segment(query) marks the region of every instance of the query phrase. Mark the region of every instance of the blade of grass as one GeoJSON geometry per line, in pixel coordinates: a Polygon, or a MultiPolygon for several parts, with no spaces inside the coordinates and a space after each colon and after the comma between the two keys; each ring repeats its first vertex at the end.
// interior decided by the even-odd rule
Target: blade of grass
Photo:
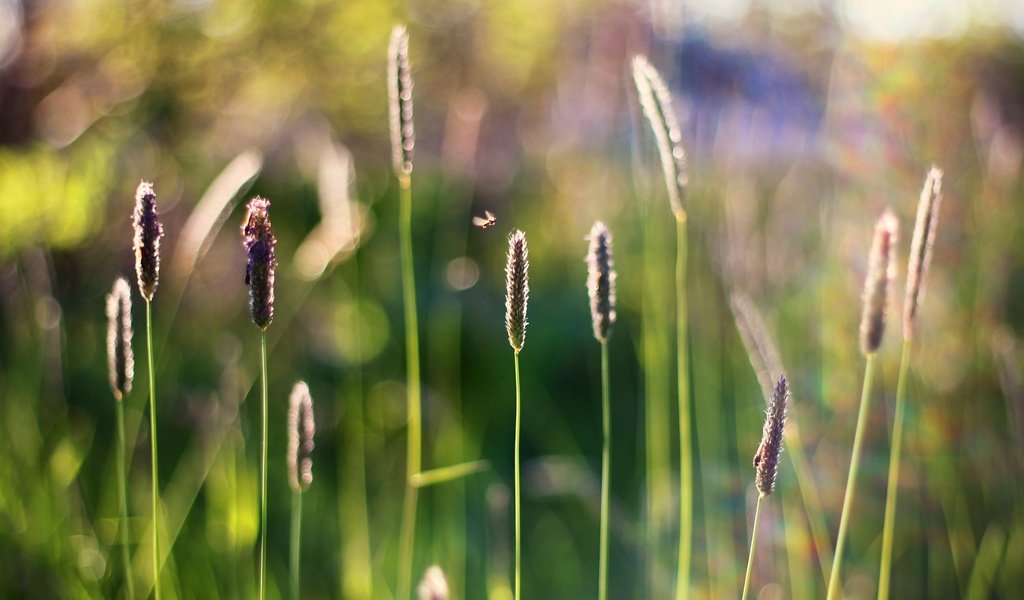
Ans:
{"type": "Polygon", "coordinates": [[[608,513],[610,477],[610,401],[608,351],[608,344],[605,340],[601,344],[601,382],[602,404],[602,465],[601,488],[599,569],[599,600],[605,600],[607,596],[608,529],[608,513]]]}
{"type": "Polygon", "coordinates": [[[131,564],[129,541],[128,511],[126,477],[124,419],[124,399],[115,402],[116,412],[117,444],[117,473],[120,510],[120,525],[123,567],[125,575],[125,581],[127,589],[127,597],[131,600],[135,599],[134,580],[131,564]]]}
{"type": "Polygon", "coordinates": [[[421,488],[458,480],[473,474],[481,472],[489,468],[490,464],[488,460],[477,460],[439,468],[432,469],[414,474],[410,477],[409,484],[414,487],[421,488]]]}
{"type": "Polygon", "coordinates": [[[840,568],[842,562],[849,523],[852,516],[852,505],[855,494],[856,482],[859,471],[861,454],[871,396],[871,386],[875,367],[876,353],[867,354],[863,385],[851,459],[836,545],[830,576],[827,599],[832,600],[839,597],[841,584],[840,568]]]}
{"type": "Polygon", "coordinates": [[[891,583],[892,553],[898,490],[903,423],[905,412],[906,396],[905,387],[911,351],[911,342],[908,338],[903,344],[896,391],[895,410],[888,477],[879,580],[878,600],[888,600],[891,583]]]}
{"type": "Polygon", "coordinates": [[[405,600],[409,598],[413,566],[418,492],[418,488],[409,484],[409,476],[420,472],[422,437],[421,427],[419,343],[411,228],[411,178],[407,173],[399,177],[400,197],[400,234],[402,281],[405,324],[407,375],[407,452],[406,471],[407,475],[403,505],[399,562],[398,599],[405,600]]]}
{"type": "Polygon", "coordinates": [[[153,535],[152,540],[152,557],[154,588],[154,597],[159,600],[160,596],[160,569],[161,563],[159,551],[159,507],[158,454],[156,412],[155,381],[153,350],[152,301],[147,299],[146,304],[147,350],[149,391],[150,401],[151,472],[152,518],[153,535]]]}
{"type": "Polygon", "coordinates": [[[692,548],[693,502],[693,472],[692,441],[690,423],[688,335],[686,285],[687,251],[687,240],[686,219],[684,215],[677,218],[676,295],[677,363],[680,471],[679,540],[677,572],[676,599],[681,600],[688,597],[690,592],[690,568],[692,548]]]}
{"type": "Polygon", "coordinates": [[[751,582],[758,530],[758,523],[761,505],[761,502],[764,496],[759,494],[756,505],[751,534],[751,539],[748,560],[741,600],[746,600],[748,596],[751,582]]]}

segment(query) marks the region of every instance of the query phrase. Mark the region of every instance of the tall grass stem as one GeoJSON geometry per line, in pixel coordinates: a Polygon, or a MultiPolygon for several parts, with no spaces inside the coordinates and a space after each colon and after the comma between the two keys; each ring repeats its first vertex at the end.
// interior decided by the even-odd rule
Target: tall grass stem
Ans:
{"type": "Polygon", "coordinates": [[[867,354],[861,398],[850,465],[844,499],[832,568],[830,574],[827,600],[832,600],[838,598],[840,594],[841,580],[840,568],[842,563],[848,527],[852,514],[852,505],[855,494],[856,482],[859,471],[862,446],[867,423],[871,394],[871,388],[875,367],[876,353],[867,354]]]}
{"type": "Polygon", "coordinates": [[[400,228],[401,262],[407,362],[407,459],[400,548],[398,599],[408,600],[411,588],[418,494],[418,488],[411,485],[410,478],[421,471],[421,424],[419,342],[411,227],[412,214],[411,199],[411,179],[408,173],[399,175],[400,199],[400,228]]]}
{"type": "Polygon", "coordinates": [[[901,454],[903,424],[906,407],[906,392],[905,388],[911,352],[911,339],[904,339],[896,391],[896,400],[887,488],[878,594],[878,600],[889,600],[892,561],[892,552],[895,524],[901,454]]]}
{"type": "Polygon", "coordinates": [[[135,596],[133,573],[131,565],[129,542],[127,491],[126,486],[127,468],[125,457],[124,398],[115,402],[117,434],[117,462],[119,497],[121,522],[120,526],[123,566],[127,589],[127,596],[130,600],[134,600],[135,596]]]}
{"type": "Polygon", "coordinates": [[[687,236],[686,217],[677,215],[676,256],[676,282],[677,367],[680,468],[679,542],[678,547],[677,581],[675,598],[679,600],[689,597],[691,555],[692,551],[693,495],[693,470],[691,426],[689,394],[689,367],[687,301],[686,288],[687,256],[687,236]]]}
{"type": "Polygon", "coordinates": [[[266,330],[261,328],[261,450],[260,473],[260,508],[261,514],[260,531],[259,586],[259,599],[263,600],[265,596],[267,518],[267,456],[268,434],[268,412],[267,355],[266,330]]]}
{"type": "Polygon", "coordinates": [[[515,372],[515,390],[516,394],[515,411],[514,468],[514,529],[515,541],[514,600],[519,600],[521,596],[521,492],[520,469],[520,443],[521,421],[521,393],[520,374],[519,353],[517,350],[514,354],[515,372]]]}
{"type": "Polygon", "coordinates": [[[153,534],[152,547],[153,574],[154,578],[154,595],[157,600],[160,598],[160,567],[159,544],[159,495],[158,472],[158,454],[154,365],[152,323],[152,301],[147,299],[146,304],[147,348],[148,372],[150,403],[151,473],[152,517],[153,534]]]}
{"type": "Polygon", "coordinates": [[[302,508],[303,492],[293,492],[292,513],[290,558],[291,572],[291,591],[293,600],[298,600],[300,597],[300,576],[301,554],[301,536],[302,508]]]}
{"type": "Polygon", "coordinates": [[[758,530],[758,522],[762,499],[766,496],[763,494],[759,494],[755,510],[751,536],[751,540],[748,559],[741,600],[747,600],[751,582],[758,530]]]}
{"type": "Polygon", "coordinates": [[[602,341],[601,346],[601,379],[602,401],[602,430],[603,434],[600,527],[599,574],[599,600],[606,600],[607,596],[608,523],[608,513],[610,478],[610,404],[608,346],[607,341],[602,341]]]}

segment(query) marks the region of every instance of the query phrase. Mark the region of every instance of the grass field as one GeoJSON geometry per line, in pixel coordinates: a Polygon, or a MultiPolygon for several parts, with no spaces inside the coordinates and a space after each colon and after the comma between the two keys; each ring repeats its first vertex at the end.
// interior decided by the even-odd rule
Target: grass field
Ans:
{"type": "Polygon", "coordinates": [[[1017,598],[1024,587],[1024,124],[1024,46],[1019,33],[984,21],[940,34],[879,37],[849,14],[756,9],[728,18],[701,11],[666,17],[660,4],[604,2],[253,2],[1,2],[0,65],[0,598],[257,598],[264,542],[266,598],[445,598],[503,600],[521,598],[740,598],[748,572],[750,598],[824,598],[837,564],[833,598],[1017,598]],[[146,301],[140,293],[133,217],[139,181],[152,181],[163,234],[148,349],[146,301]],[[911,329],[904,326],[919,201],[932,165],[943,170],[930,263],[911,329]],[[107,298],[118,276],[130,285],[134,381],[109,380],[107,298]],[[775,485],[755,477],[754,456],[772,458],[766,403],[782,373],[788,382],[788,416],[775,485]],[[277,265],[266,297],[267,231],[239,232],[255,196],[268,199],[277,265]],[[876,350],[859,328],[872,281],[884,283],[885,330],[876,350]],[[891,273],[870,269],[876,222],[892,210],[891,273]],[[651,75],[634,76],[638,54],[664,78],[669,98],[643,94],[651,75]],[[859,466],[845,519],[843,511],[861,403],[859,466]],[[614,263],[603,262],[595,220],[608,226],[614,263]],[[306,422],[300,380],[308,385],[316,434],[306,422]],[[607,590],[601,587],[602,527],[607,530],[607,590]],[[513,230],[526,232],[529,266],[517,253],[513,230]],[[408,48],[388,39],[399,23],[408,23],[408,48]],[[889,479],[897,430],[899,475],[889,479]]]}

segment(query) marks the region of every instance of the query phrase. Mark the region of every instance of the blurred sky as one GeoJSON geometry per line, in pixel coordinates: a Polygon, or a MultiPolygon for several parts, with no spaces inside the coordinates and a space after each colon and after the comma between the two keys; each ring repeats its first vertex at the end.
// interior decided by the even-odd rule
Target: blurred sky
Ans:
{"type": "MultiPolygon", "coordinates": [[[[1024,33],[1024,3],[1017,0],[847,0],[833,3],[838,15],[850,34],[869,39],[896,41],[916,37],[958,37],[977,27],[996,26],[1010,27],[1019,33],[1024,33]]],[[[832,3],[814,0],[720,0],[713,2],[698,0],[654,0],[652,4],[661,17],[654,20],[667,31],[706,21],[743,19],[751,10],[765,10],[772,13],[797,14],[808,11],[827,10],[832,3]]]]}

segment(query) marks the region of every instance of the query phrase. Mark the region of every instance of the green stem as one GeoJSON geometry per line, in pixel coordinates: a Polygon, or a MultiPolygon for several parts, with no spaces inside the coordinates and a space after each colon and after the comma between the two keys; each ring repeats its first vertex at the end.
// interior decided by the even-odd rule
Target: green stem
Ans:
{"type": "Polygon", "coordinates": [[[129,545],[128,512],[126,482],[125,443],[124,420],[124,398],[115,401],[117,433],[117,463],[121,526],[121,538],[123,565],[129,600],[133,600],[135,596],[134,584],[129,545]]]}
{"type": "Polygon", "coordinates": [[[872,353],[867,356],[860,404],[851,459],[836,545],[830,577],[827,600],[832,600],[839,597],[840,591],[840,567],[842,562],[849,521],[851,517],[852,504],[855,493],[856,481],[859,470],[861,453],[871,395],[871,385],[873,377],[876,354],[872,353]]]}
{"type": "Polygon", "coordinates": [[[268,415],[267,356],[266,331],[261,329],[261,451],[260,474],[260,509],[261,513],[260,536],[259,581],[259,599],[263,600],[265,596],[267,517],[267,456],[268,434],[268,415]]]}
{"type": "Polygon", "coordinates": [[[344,412],[343,400],[339,402],[339,410],[346,415],[346,444],[338,444],[338,482],[345,482],[339,490],[339,522],[340,574],[339,597],[369,600],[372,596],[373,580],[372,557],[366,488],[366,450],[365,433],[366,423],[364,406],[362,337],[358,306],[361,301],[361,282],[357,251],[352,257],[352,286],[350,294],[354,309],[348,328],[358,342],[352,375],[354,394],[342,394],[342,398],[351,395],[350,414],[344,412]]]}
{"type": "Polygon", "coordinates": [[[889,469],[883,533],[883,540],[878,593],[878,600],[888,600],[890,587],[892,553],[898,490],[903,424],[905,413],[905,387],[911,351],[911,340],[904,339],[896,391],[896,401],[889,469]]]}
{"type": "Polygon", "coordinates": [[[689,596],[691,555],[692,551],[693,476],[692,443],[690,427],[688,370],[687,298],[686,293],[687,237],[686,220],[684,216],[677,220],[676,292],[677,310],[677,363],[680,469],[679,541],[677,573],[676,599],[681,600],[689,596]]]}
{"type": "Polygon", "coordinates": [[[408,175],[399,177],[400,197],[400,234],[402,281],[406,342],[407,376],[407,460],[401,533],[398,596],[398,600],[408,600],[410,595],[415,536],[418,489],[410,484],[411,476],[420,472],[421,458],[421,427],[419,343],[411,227],[412,212],[411,205],[411,181],[408,175]]]}
{"type": "Polygon", "coordinates": [[[152,517],[153,534],[152,543],[152,554],[154,581],[154,592],[156,600],[160,599],[160,567],[159,544],[159,496],[158,473],[158,456],[155,385],[152,324],[152,300],[146,300],[147,346],[149,390],[150,394],[151,473],[152,517]]]}
{"type": "Polygon", "coordinates": [[[514,527],[515,543],[514,600],[520,600],[521,582],[521,506],[520,501],[521,493],[520,470],[520,442],[521,420],[521,395],[519,354],[517,350],[514,354],[515,370],[515,389],[516,393],[515,412],[514,464],[514,527]]]}
{"type": "Polygon", "coordinates": [[[461,463],[454,465],[432,469],[415,474],[410,477],[410,484],[415,487],[421,488],[458,480],[473,474],[481,472],[487,469],[490,465],[489,461],[482,459],[479,460],[461,463]]]}
{"type": "Polygon", "coordinates": [[[302,498],[303,494],[300,492],[294,492],[292,506],[291,543],[290,553],[291,575],[291,590],[293,600],[298,600],[300,597],[300,569],[301,547],[302,498]]]}
{"type": "Polygon", "coordinates": [[[603,440],[600,521],[599,579],[599,600],[605,600],[607,596],[607,567],[608,545],[608,513],[610,477],[610,402],[608,352],[607,341],[602,341],[601,346],[602,423],[603,440]]]}
{"type": "Polygon", "coordinates": [[[749,592],[752,575],[757,536],[758,536],[758,524],[761,502],[764,497],[764,494],[759,494],[756,505],[752,529],[749,553],[741,600],[746,600],[749,592]]]}

